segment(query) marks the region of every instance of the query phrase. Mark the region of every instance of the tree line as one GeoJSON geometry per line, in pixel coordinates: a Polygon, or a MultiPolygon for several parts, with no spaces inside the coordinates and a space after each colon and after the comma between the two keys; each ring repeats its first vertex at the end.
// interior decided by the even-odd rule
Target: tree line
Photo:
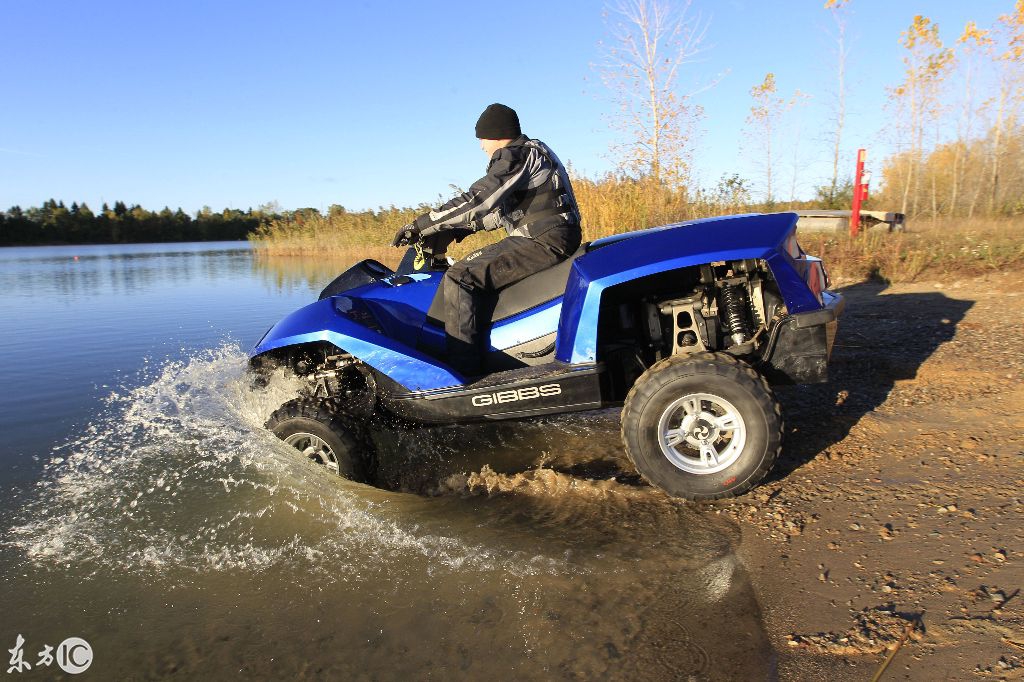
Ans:
{"type": "MultiPolygon", "coordinates": [[[[1007,1],[1007,10],[986,27],[970,21],[953,33],[943,32],[928,16],[918,15],[897,37],[902,50],[903,79],[887,88],[889,123],[883,132],[895,151],[887,159],[868,162],[881,174],[881,191],[873,191],[873,205],[917,217],[991,217],[1024,214],[1024,10],[1024,0],[1007,1]]],[[[608,0],[605,9],[607,28],[604,59],[596,66],[614,104],[609,123],[623,135],[613,149],[618,164],[614,175],[665,186],[682,195],[697,196],[703,191],[693,186],[691,170],[699,137],[694,134],[705,118],[696,96],[717,85],[718,79],[708,80],[698,57],[707,50],[708,20],[690,10],[689,3],[669,0],[608,0]]],[[[744,151],[755,165],[758,198],[766,208],[795,205],[798,182],[812,156],[801,149],[803,110],[813,95],[796,89],[791,95],[780,92],[775,71],[769,71],[750,88],[751,105],[744,132],[744,151]]],[[[832,27],[825,32],[833,46],[830,67],[835,78],[830,89],[817,94],[830,112],[829,127],[821,132],[829,144],[812,155],[831,165],[831,174],[814,191],[821,208],[849,208],[851,182],[842,169],[854,161],[845,130],[848,112],[848,78],[853,54],[847,28],[855,0],[823,0],[832,27]]]]}
{"type": "Polygon", "coordinates": [[[970,20],[952,41],[927,17],[919,15],[901,35],[900,45],[904,48],[904,80],[890,90],[890,107],[896,115],[892,131],[899,150],[883,163],[886,198],[909,215],[966,217],[1024,214],[1024,128],[1021,115],[1024,104],[1024,0],[1017,0],[1010,12],[1000,15],[990,27],[981,27],[970,20]]]}
{"type": "Polygon", "coordinates": [[[69,208],[61,201],[49,199],[42,206],[23,209],[15,206],[0,214],[0,246],[105,243],[121,243],[240,240],[257,229],[262,221],[276,216],[277,212],[267,211],[264,207],[244,211],[226,208],[218,213],[205,206],[193,216],[179,208],[173,211],[168,207],[155,211],[117,201],[112,208],[106,202],[97,213],[85,203],[73,202],[69,208]]]}

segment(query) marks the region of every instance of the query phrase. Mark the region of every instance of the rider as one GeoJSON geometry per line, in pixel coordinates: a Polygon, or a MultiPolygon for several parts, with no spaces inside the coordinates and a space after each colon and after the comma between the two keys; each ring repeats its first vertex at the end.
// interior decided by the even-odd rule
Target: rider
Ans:
{"type": "Polygon", "coordinates": [[[567,172],[557,156],[543,142],[523,136],[516,111],[507,106],[496,103],[488,106],[480,116],[475,129],[481,148],[490,158],[486,174],[463,193],[438,208],[420,216],[397,232],[392,246],[415,243],[424,237],[448,230],[453,231],[459,240],[471,232],[504,228],[508,235],[498,242],[475,251],[447,269],[443,283],[446,306],[445,326],[449,364],[465,377],[481,375],[486,330],[497,291],[562,261],[578,250],[581,240],[580,214],[567,172]]]}

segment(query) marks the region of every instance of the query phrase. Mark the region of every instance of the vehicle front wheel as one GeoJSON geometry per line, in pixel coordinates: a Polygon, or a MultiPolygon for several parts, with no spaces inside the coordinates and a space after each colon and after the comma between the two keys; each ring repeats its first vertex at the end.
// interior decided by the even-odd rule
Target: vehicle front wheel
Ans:
{"type": "Polygon", "coordinates": [[[277,436],[315,462],[344,477],[359,482],[371,482],[375,460],[375,450],[368,433],[348,415],[338,410],[331,402],[323,400],[295,399],[286,403],[271,415],[265,426],[277,436]]]}
{"type": "Polygon", "coordinates": [[[707,500],[740,495],[751,489],[767,475],[781,449],[783,426],[779,404],[764,378],[747,365],[726,354],[702,353],[689,356],[672,356],[653,365],[637,381],[627,396],[622,413],[622,437],[626,451],[637,470],[647,481],[674,496],[695,500],[707,500]]]}

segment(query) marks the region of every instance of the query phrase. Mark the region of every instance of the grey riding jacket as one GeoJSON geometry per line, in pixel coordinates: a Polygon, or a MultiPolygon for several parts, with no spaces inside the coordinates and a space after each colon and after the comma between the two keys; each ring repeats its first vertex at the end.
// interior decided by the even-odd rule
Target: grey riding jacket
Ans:
{"type": "Polygon", "coordinates": [[[448,229],[473,230],[504,228],[509,236],[536,238],[558,226],[570,226],[579,231],[580,214],[566,170],[556,155],[542,142],[522,135],[492,155],[485,176],[473,183],[469,189],[438,208],[420,216],[413,223],[424,236],[448,229]]]}

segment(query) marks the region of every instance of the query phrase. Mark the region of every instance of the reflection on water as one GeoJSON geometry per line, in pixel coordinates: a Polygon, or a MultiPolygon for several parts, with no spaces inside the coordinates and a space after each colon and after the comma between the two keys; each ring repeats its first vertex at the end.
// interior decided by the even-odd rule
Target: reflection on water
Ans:
{"type": "Polygon", "coordinates": [[[328,256],[319,257],[299,256],[268,256],[258,252],[253,259],[253,270],[266,282],[280,290],[304,289],[318,294],[333,279],[357,262],[367,259],[375,259],[393,269],[397,267],[404,252],[399,249],[379,247],[368,247],[364,249],[353,249],[344,253],[333,252],[328,256]]]}
{"type": "Polygon", "coordinates": [[[0,510],[0,580],[5,616],[0,639],[27,638],[26,649],[78,635],[91,642],[97,678],[323,677],[340,679],[478,678],[745,679],[770,677],[773,663],[745,571],[736,559],[737,529],[713,513],[670,499],[635,480],[622,457],[615,411],[535,421],[374,433],[389,491],[351,483],[309,463],[262,428],[263,421],[297,389],[283,379],[256,393],[247,389],[245,348],[274,320],[309,300],[336,272],[333,266],[254,265],[250,252],[228,245],[218,251],[177,247],[177,253],[96,254],[57,284],[68,254],[38,251],[33,259],[0,252],[2,284],[18,294],[0,301],[15,327],[32,338],[0,337],[17,389],[0,395],[4,505],[0,510]]]}
{"type": "Polygon", "coordinates": [[[29,298],[50,294],[63,296],[88,295],[128,295],[156,287],[187,287],[198,282],[209,283],[253,276],[276,292],[318,292],[331,280],[357,262],[366,259],[375,259],[392,268],[397,267],[404,250],[384,247],[356,248],[323,256],[271,256],[252,250],[247,242],[213,242],[189,244],[103,245],[0,248],[0,289],[7,295],[29,298]]]}
{"type": "Polygon", "coordinates": [[[0,249],[0,289],[10,296],[29,298],[45,295],[74,296],[81,294],[89,296],[128,294],[158,285],[168,287],[186,286],[197,281],[207,282],[226,279],[247,269],[251,260],[251,252],[245,242],[217,243],[196,245],[131,245],[127,252],[123,246],[17,247],[0,249]]]}

